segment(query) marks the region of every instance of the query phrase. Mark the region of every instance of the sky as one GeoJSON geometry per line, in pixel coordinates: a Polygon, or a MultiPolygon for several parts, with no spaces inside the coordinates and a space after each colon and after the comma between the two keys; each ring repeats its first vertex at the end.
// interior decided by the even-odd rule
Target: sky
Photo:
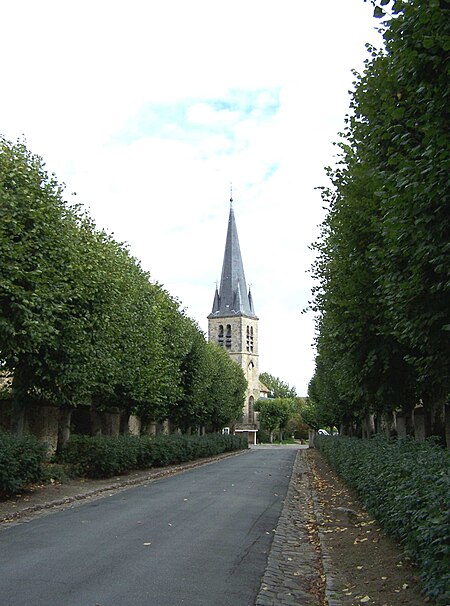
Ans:
{"type": "Polygon", "coordinates": [[[128,244],[131,252],[158,283],[177,299],[206,334],[216,283],[220,279],[229,211],[230,184],[245,273],[259,320],[259,370],[268,372],[295,387],[298,395],[305,395],[314,370],[314,315],[302,312],[311,299],[312,278],[309,272],[314,255],[309,246],[317,238],[324,211],[318,187],[329,185],[324,168],[335,163],[338,134],[343,129],[354,78],[352,69],[361,70],[368,55],[365,43],[381,44],[370,2],[359,0],[327,0],[304,2],[297,0],[189,0],[144,1],[88,0],[24,0],[0,4],[0,51],[1,55],[0,133],[12,141],[24,137],[30,150],[44,159],[48,171],[66,184],[66,199],[84,205],[98,226],[128,244]]]}

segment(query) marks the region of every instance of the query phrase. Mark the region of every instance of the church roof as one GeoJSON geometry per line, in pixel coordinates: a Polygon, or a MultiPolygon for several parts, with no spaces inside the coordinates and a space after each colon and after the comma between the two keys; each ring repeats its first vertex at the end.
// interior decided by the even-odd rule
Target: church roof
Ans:
{"type": "Polygon", "coordinates": [[[220,288],[216,288],[212,311],[208,318],[218,317],[244,316],[256,318],[253,306],[251,292],[247,289],[240,248],[234,213],[231,198],[230,203],[230,210],[224,257],[221,277],[220,288]]]}

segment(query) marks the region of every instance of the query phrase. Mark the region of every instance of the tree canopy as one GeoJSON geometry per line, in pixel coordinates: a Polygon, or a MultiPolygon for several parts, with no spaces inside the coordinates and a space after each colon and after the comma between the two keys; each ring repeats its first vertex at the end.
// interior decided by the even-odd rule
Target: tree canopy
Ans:
{"type": "Polygon", "coordinates": [[[29,402],[71,407],[90,405],[99,410],[119,410],[127,415],[134,413],[149,421],[169,420],[182,429],[207,425],[217,430],[237,419],[242,411],[246,382],[242,371],[225,352],[207,344],[199,327],[181,309],[180,302],[151,280],[124,244],[116,242],[109,234],[97,228],[90,217],[63,199],[64,188],[46,172],[42,159],[30,152],[22,142],[12,143],[0,136],[0,346],[0,366],[13,377],[13,398],[15,405],[15,429],[20,432],[24,410],[29,402]]]}
{"type": "Polygon", "coordinates": [[[327,171],[332,185],[322,189],[322,197],[328,210],[319,239],[314,246],[318,254],[313,270],[317,282],[312,307],[317,313],[317,357],[315,374],[310,384],[309,396],[320,408],[320,415],[334,424],[355,425],[372,412],[381,417],[400,409],[407,412],[420,402],[426,411],[426,434],[443,436],[443,407],[450,391],[450,309],[448,304],[450,285],[450,212],[448,195],[449,153],[448,124],[449,93],[447,68],[449,44],[449,4],[438,0],[414,0],[389,2],[382,0],[376,9],[375,15],[386,19],[381,24],[385,45],[380,51],[368,46],[369,56],[362,74],[356,73],[349,114],[339,145],[339,164],[327,171]]]}

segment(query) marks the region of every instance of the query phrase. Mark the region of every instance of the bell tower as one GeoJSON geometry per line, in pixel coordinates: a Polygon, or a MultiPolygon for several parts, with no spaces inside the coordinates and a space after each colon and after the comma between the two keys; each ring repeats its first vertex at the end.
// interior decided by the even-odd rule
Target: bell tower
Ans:
{"type": "Polygon", "coordinates": [[[251,291],[247,289],[233,207],[233,200],[231,196],[227,233],[221,278],[220,287],[216,287],[212,310],[208,317],[208,341],[216,343],[225,349],[233,360],[242,368],[248,384],[243,412],[242,422],[236,426],[236,432],[248,432],[249,442],[256,442],[257,425],[255,420],[254,403],[260,398],[259,375],[258,332],[258,318],[254,311],[251,291]]]}

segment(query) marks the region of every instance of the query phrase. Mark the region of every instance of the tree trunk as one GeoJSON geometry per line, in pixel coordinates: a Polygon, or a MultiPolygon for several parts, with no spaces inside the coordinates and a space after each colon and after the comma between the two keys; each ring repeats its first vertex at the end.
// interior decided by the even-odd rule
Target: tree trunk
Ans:
{"type": "Polygon", "coordinates": [[[425,417],[425,437],[435,436],[439,439],[439,443],[444,446],[446,445],[445,420],[445,409],[446,397],[442,397],[440,398],[423,400],[425,417]]]}
{"type": "Polygon", "coordinates": [[[13,400],[11,409],[10,428],[11,432],[19,436],[23,435],[25,426],[25,405],[21,402],[13,400]]]}
{"type": "Polygon", "coordinates": [[[24,401],[25,397],[25,393],[20,381],[19,374],[16,370],[14,374],[12,384],[12,404],[10,424],[10,430],[17,435],[23,435],[25,428],[25,406],[24,401]]]}
{"type": "Polygon", "coordinates": [[[397,432],[395,418],[395,412],[390,411],[383,413],[380,424],[380,429],[385,433],[387,437],[397,437],[397,432]]]}
{"type": "Polygon", "coordinates": [[[128,435],[129,433],[129,422],[130,414],[129,412],[125,410],[121,410],[120,412],[119,433],[121,435],[128,435]]]}
{"type": "Polygon", "coordinates": [[[405,432],[407,436],[411,437],[415,437],[414,414],[414,407],[405,407],[402,409],[404,416],[405,432]]]}
{"type": "Polygon", "coordinates": [[[272,445],[273,441],[273,436],[274,430],[271,429],[269,433],[269,441],[272,445]]]}
{"type": "Polygon", "coordinates": [[[58,432],[57,447],[56,451],[59,455],[65,447],[70,437],[70,427],[73,408],[62,406],[59,411],[58,428],[58,432]]]}
{"type": "Polygon", "coordinates": [[[91,436],[98,436],[102,434],[102,429],[101,416],[95,404],[91,403],[90,409],[91,431],[91,436]]]}
{"type": "Polygon", "coordinates": [[[152,420],[153,421],[148,421],[145,426],[145,434],[155,436],[157,435],[157,422],[152,420]]]}
{"type": "Polygon", "coordinates": [[[362,423],[362,437],[365,438],[370,438],[375,432],[374,416],[373,413],[367,413],[364,417],[362,423]]]}

